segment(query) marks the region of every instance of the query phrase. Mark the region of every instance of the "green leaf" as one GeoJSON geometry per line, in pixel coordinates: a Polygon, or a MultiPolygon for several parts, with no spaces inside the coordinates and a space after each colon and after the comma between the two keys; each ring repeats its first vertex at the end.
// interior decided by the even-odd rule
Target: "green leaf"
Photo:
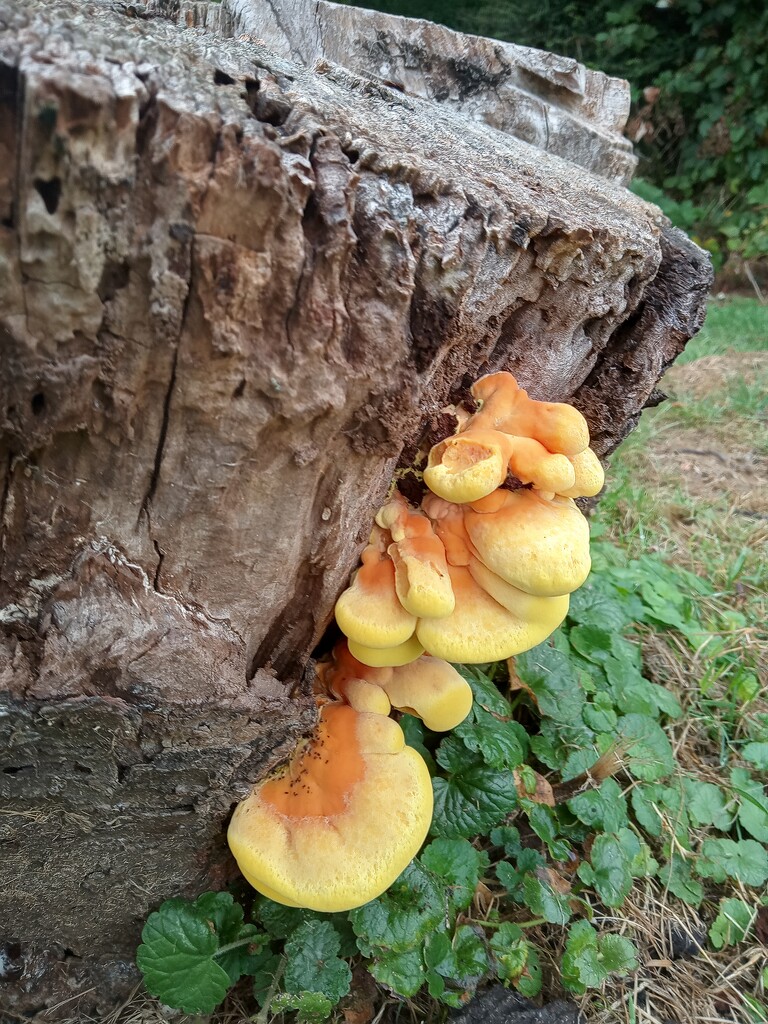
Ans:
{"type": "Polygon", "coordinates": [[[658,724],[648,717],[640,714],[627,714],[619,719],[618,729],[626,744],[625,754],[629,770],[635,777],[644,781],[655,781],[671,774],[675,768],[675,758],[667,736],[658,724]]]}
{"type": "Polygon", "coordinates": [[[484,942],[471,926],[463,925],[457,929],[452,943],[453,947],[454,967],[450,976],[462,989],[469,990],[474,989],[488,970],[488,958],[484,942]]]}
{"type": "Polygon", "coordinates": [[[661,836],[663,825],[663,815],[660,809],[662,786],[657,784],[639,785],[633,788],[631,794],[632,808],[637,821],[648,834],[654,837],[661,836]]]}
{"type": "Polygon", "coordinates": [[[421,949],[417,948],[396,952],[390,951],[378,956],[368,968],[373,977],[380,983],[403,997],[411,997],[418,992],[425,980],[426,974],[421,949]]]}
{"type": "Polygon", "coordinates": [[[195,900],[193,906],[209,923],[218,937],[220,947],[240,942],[248,938],[253,939],[253,944],[244,944],[223,953],[216,953],[216,961],[229,975],[230,983],[235,984],[243,974],[252,974],[258,952],[266,940],[266,936],[253,924],[243,924],[243,909],[228,892],[209,892],[203,894],[195,900]]]}
{"type": "Polygon", "coordinates": [[[142,932],[142,943],[137,950],[137,963],[148,991],[165,1004],[189,1013],[209,1013],[222,1002],[231,986],[229,975],[213,958],[221,943],[207,919],[189,903],[180,899],[171,899],[162,904],[158,911],[150,914],[142,932]]]}
{"type": "Polygon", "coordinates": [[[721,901],[719,912],[709,931],[709,937],[713,946],[717,949],[732,945],[744,940],[750,931],[754,916],[753,908],[740,899],[730,898],[721,901]]]}
{"type": "Polygon", "coordinates": [[[311,912],[304,909],[287,907],[262,896],[258,900],[254,908],[254,917],[259,920],[272,938],[279,939],[285,939],[309,919],[313,916],[311,912]]]}
{"type": "Polygon", "coordinates": [[[481,754],[485,763],[496,769],[513,769],[522,764],[525,754],[514,723],[500,719],[480,706],[475,704],[467,719],[454,730],[454,734],[462,740],[468,749],[481,754]]]}
{"type": "Polygon", "coordinates": [[[579,876],[585,883],[593,886],[603,903],[610,907],[618,907],[623,903],[632,886],[632,877],[631,870],[632,856],[625,851],[618,836],[607,834],[600,834],[594,840],[590,854],[590,864],[583,862],[579,868],[579,876]]]}
{"type": "Polygon", "coordinates": [[[736,768],[731,771],[731,783],[740,800],[738,811],[738,820],[742,827],[755,839],[764,843],[768,843],[768,799],[762,786],[750,777],[750,773],[743,769],[736,768]]]}
{"type": "Polygon", "coordinates": [[[548,884],[531,874],[526,874],[523,880],[523,900],[536,917],[541,917],[553,924],[563,925],[567,923],[571,916],[571,910],[568,894],[558,893],[548,884]]]}
{"type": "Polygon", "coordinates": [[[349,965],[338,957],[340,939],[330,922],[315,920],[304,923],[296,930],[285,943],[286,966],[283,978],[286,991],[295,994],[307,991],[324,994],[334,1004],[350,991],[351,971],[349,965]]]}
{"type": "Polygon", "coordinates": [[[627,810],[626,799],[622,793],[621,788],[613,778],[608,778],[603,781],[598,789],[587,790],[567,802],[568,808],[576,817],[594,830],[609,832],[616,832],[627,824],[627,810]]]}
{"type": "MultiPolygon", "coordinates": [[[[444,931],[434,933],[425,941],[424,952],[425,964],[430,971],[452,982],[455,986],[465,990],[473,990],[488,970],[488,959],[483,940],[477,935],[471,927],[465,925],[458,928],[452,941],[444,931]]],[[[440,985],[430,984],[430,993],[434,996],[441,996],[443,991],[440,985]]]]}
{"type": "Polygon", "coordinates": [[[473,692],[474,702],[487,711],[504,717],[509,715],[510,707],[509,703],[486,673],[476,666],[459,665],[458,669],[460,673],[469,684],[473,692]]]}
{"type": "Polygon", "coordinates": [[[568,633],[568,639],[575,650],[585,658],[599,664],[612,652],[614,634],[600,626],[592,624],[574,626],[568,633]]]}
{"type": "Polygon", "coordinates": [[[643,715],[655,720],[658,716],[658,706],[652,686],[634,666],[626,666],[616,659],[611,657],[605,664],[605,671],[617,708],[621,713],[643,715]]]}
{"type": "Polygon", "coordinates": [[[748,994],[742,992],[742,998],[746,1004],[745,1007],[748,1017],[744,1018],[751,1024],[768,1024],[768,1007],[762,1002],[748,994]]]}
{"type": "Polygon", "coordinates": [[[446,910],[446,893],[439,881],[417,861],[413,861],[404,871],[384,895],[350,912],[350,919],[355,932],[362,941],[358,943],[364,955],[373,955],[372,947],[388,948],[397,951],[403,951],[419,944],[429,932],[443,920],[446,910]]]}
{"type": "Polygon", "coordinates": [[[681,857],[677,856],[665,864],[661,865],[658,876],[661,884],[668,888],[672,893],[687,904],[698,907],[704,898],[704,891],[702,885],[691,877],[691,865],[681,857]]]}
{"type": "Polygon", "coordinates": [[[722,882],[728,876],[748,886],[755,887],[762,886],[768,879],[768,852],[763,845],[751,839],[736,841],[726,838],[705,840],[701,846],[700,855],[696,865],[696,871],[702,877],[712,878],[715,882],[722,882]]]}
{"type": "Polygon", "coordinates": [[[571,595],[568,617],[570,621],[584,625],[591,625],[619,633],[628,625],[630,620],[626,605],[604,591],[596,578],[589,581],[571,595]]]}
{"type": "Polygon", "coordinates": [[[296,1012],[298,1021],[302,1024],[319,1024],[330,1017],[333,1007],[333,1002],[321,992],[303,991],[296,993],[280,993],[274,996],[270,1008],[273,1014],[296,1012]]]}
{"type": "Polygon", "coordinates": [[[543,715],[555,722],[571,723],[580,721],[585,698],[584,693],[578,683],[568,659],[563,653],[546,643],[543,643],[529,651],[517,656],[515,660],[516,671],[533,693],[540,711],[543,715]]]}
{"type": "Polygon", "coordinates": [[[582,713],[582,719],[589,728],[595,732],[612,732],[616,729],[618,718],[610,699],[606,694],[597,694],[594,703],[587,703],[584,707],[582,713]]]}
{"type": "Polygon", "coordinates": [[[528,955],[524,971],[514,983],[516,989],[525,997],[531,999],[538,995],[542,987],[542,973],[538,951],[528,942],[528,955]]]}
{"type": "Polygon", "coordinates": [[[450,904],[454,911],[464,909],[470,905],[481,874],[488,867],[489,859],[487,853],[476,850],[466,839],[436,839],[425,848],[420,857],[421,863],[429,870],[436,874],[447,887],[450,904]]]}
{"type": "Polygon", "coordinates": [[[571,926],[563,958],[562,975],[565,987],[578,994],[583,994],[587,989],[600,987],[610,973],[615,973],[623,975],[637,968],[637,952],[633,942],[621,936],[612,934],[599,936],[595,929],[586,921],[579,921],[571,926]]]}
{"type": "Polygon", "coordinates": [[[723,790],[714,784],[690,779],[684,779],[684,786],[687,799],[687,807],[688,813],[694,825],[699,826],[712,825],[720,831],[729,831],[736,812],[735,804],[729,812],[729,802],[723,790]]]}
{"type": "Polygon", "coordinates": [[[576,922],[570,929],[562,962],[562,980],[565,987],[576,994],[583,994],[589,987],[599,987],[608,975],[598,958],[597,932],[586,920],[576,922]]]}
{"type": "Polygon", "coordinates": [[[490,839],[493,845],[502,848],[506,856],[514,858],[520,853],[522,849],[519,830],[515,826],[509,825],[505,825],[494,828],[490,832],[490,839]]]}
{"type": "Polygon", "coordinates": [[[426,728],[420,720],[409,714],[402,714],[399,723],[404,733],[406,745],[416,750],[424,760],[431,775],[436,773],[436,764],[431,750],[426,746],[425,741],[426,728]]]}
{"type": "Polygon", "coordinates": [[[634,832],[627,828],[622,828],[619,833],[624,851],[630,859],[630,871],[633,878],[653,877],[657,872],[659,865],[653,856],[649,845],[645,842],[640,840],[634,832]]]}
{"type": "Polygon", "coordinates": [[[638,968],[637,951],[633,943],[625,937],[613,934],[599,936],[598,946],[602,959],[603,966],[608,972],[624,975],[638,968]]]}
{"type": "Polygon", "coordinates": [[[525,799],[521,803],[522,808],[526,812],[529,824],[533,830],[547,845],[551,845],[556,839],[558,832],[558,824],[554,810],[548,806],[525,799]]]}
{"type": "Polygon", "coordinates": [[[743,748],[741,752],[743,759],[748,761],[755,765],[756,768],[763,770],[768,769],[768,742],[748,742],[743,748]]]}
{"type": "Polygon", "coordinates": [[[427,968],[441,975],[450,977],[453,962],[451,939],[446,930],[440,930],[434,932],[427,937],[424,943],[424,962],[427,968]]]}
{"type": "Polygon", "coordinates": [[[503,923],[491,937],[490,946],[495,959],[497,977],[503,981],[513,981],[521,976],[527,964],[529,952],[529,944],[524,938],[523,931],[518,926],[511,923],[503,923]]]}
{"type": "Polygon", "coordinates": [[[653,682],[650,686],[650,693],[659,711],[671,719],[676,720],[682,717],[683,712],[680,703],[674,695],[665,688],[653,682]]]}
{"type": "Polygon", "coordinates": [[[434,835],[452,838],[469,837],[483,833],[503,820],[517,805],[516,787],[511,773],[497,771],[485,764],[479,755],[468,753],[465,747],[461,759],[457,760],[454,744],[464,747],[454,736],[440,744],[437,761],[454,773],[447,778],[433,778],[434,812],[431,830],[434,835]]]}
{"type": "Polygon", "coordinates": [[[526,848],[516,857],[514,864],[501,860],[495,867],[497,878],[507,891],[511,899],[516,902],[525,902],[523,891],[523,884],[529,873],[534,872],[539,868],[544,867],[546,862],[544,856],[537,850],[530,848],[526,848]]]}

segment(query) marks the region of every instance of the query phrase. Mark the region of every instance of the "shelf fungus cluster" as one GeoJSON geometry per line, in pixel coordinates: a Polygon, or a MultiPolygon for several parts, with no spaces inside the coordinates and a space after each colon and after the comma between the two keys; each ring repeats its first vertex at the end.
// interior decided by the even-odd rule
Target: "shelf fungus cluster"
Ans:
{"type": "Polygon", "coordinates": [[[510,373],[497,373],[480,379],[471,389],[478,411],[458,413],[459,431],[432,447],[422,476],[428,492],[417,509],[396,489],[379,512],[352,583],[336,602],[336,621],[345,637],[317,668],[316,689],[320,723],[283,770],[259,785],[236,810],[229,829],[229,844],[246,879],[262,893],[283,904],[325,911],[347,910],[376,897],[389,886],[417,852],[428,832],[432,810],[432,784],[422,757],[408,745],[392,711],[419,716],[431,731],[455,728],[470,713],[471,688],[450,663],[483,663],[512,657],[540,643],[556,629],[567,613],[570,593],[583,583],[590,569],[588,525],[573,499],[597,494],[603,483],[603,468],[590,448],[587,422],[573,406],[532,401],[510,373]]]}

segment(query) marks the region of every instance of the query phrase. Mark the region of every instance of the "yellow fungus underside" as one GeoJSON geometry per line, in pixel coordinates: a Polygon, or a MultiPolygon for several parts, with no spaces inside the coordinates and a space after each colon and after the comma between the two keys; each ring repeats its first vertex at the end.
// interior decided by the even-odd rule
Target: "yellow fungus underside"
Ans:
{"type": "Polygon", "coordinates": [[[370,648],[362,644],[357,643],[350,638],[348,644],[349,650],[353,657],[366,666],[377,668],[402,666],[412,662],[424,653],[424,648],[415,634],[406,641],[394,647],[388,648],[370,648]]]}

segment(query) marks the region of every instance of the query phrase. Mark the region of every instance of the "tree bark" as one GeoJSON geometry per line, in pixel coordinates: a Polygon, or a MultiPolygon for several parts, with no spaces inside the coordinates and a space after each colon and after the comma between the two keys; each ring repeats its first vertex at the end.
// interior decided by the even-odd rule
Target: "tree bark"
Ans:
{"type": "Polygon", "coordinates": [[[607,455],[634,424],[661,374],[701,324],[710,271],[704,254],[626,189],[467,116],[465,111],[412,96],[320,58],[311,69],[269,51],[257,41],[182,29],[133,5],[82,0],[0,0],[0,812],[0,951],[5,950],[0,1006],[26,1012],[86,990],[83,1006],[106,1006],[136,980],[130,962],[145,915],[166,897],[220,887],[235,875],[223,838],[227,815],[252,782],[283,758],[313,721],[306,680],[314,648],[322,638],[397,465],[439,419],[439,410],[483,372],[510,368],[535,398],[571,401],[586,412],[598,454],[607,455]]]}

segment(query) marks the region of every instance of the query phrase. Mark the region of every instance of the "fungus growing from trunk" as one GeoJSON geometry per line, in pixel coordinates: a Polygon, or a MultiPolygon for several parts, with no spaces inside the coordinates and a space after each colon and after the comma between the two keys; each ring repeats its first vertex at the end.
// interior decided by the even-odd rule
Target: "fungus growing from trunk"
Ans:
{"type": "Polygon", "coordinates": [[[228,830],[228,844],[244,876],[253,887],[275,901],[288,905],[329,912],[353,909],[380,895],[408,865],[425,839],[431,820],[433,801],[430,776],[421,755],[407,745],[400,725],[384,715],[356,711],[346,704],[336,703],[321,707],[319,724],[311,738],[301,744],[286,767],[260,785],[236,808],[228,830]]]}
{"type": "Polygon", "coordinates": [[[392,539],[388,531],[374,524],[369,543],[361,554],[361,564],[350,587],[340,596],[335,609],[337,623],[347,637],[368,648],[380,649],[397,647],[410,639],[415,631],[416,617],[404,608],[397,595],[395,566],[387,551],[392,539]]]}
{"type": "Polygon", "coordinates": [[[323,690],[332,697],[346,701],[356,708],[363,701],[369,708],[374,702],[370,690],[378,689],[392,707],[420,718],[432,731],[448,731],[461,723],[469,713],[472,703],[472,692],[469,685],[454,667],[438,657],[422,656],[409,664],[397,667],[371,668],[354,657],[348,642],[340,641],[334,648],[330,660],[320,663],[317,668],[317,676],[323,690]]]}
{"type": "Polygon", "coordinates": [[[324,911],[348,910],[380,895],[407,865],[427,835],[432,809],[432,787],[427,769],[418,753],[405,745],[404,733],[390,716],[394,709],[419,716],[431,730],[453,729],[468,715],[473,698],[469,685],[449,662],[481,663],[505,659],[541,643],[565,619],[570,593],[584,582],[590,567],[588,523],[572,499],[597,494],[604,480],[601,464],[589,447],[589,432],[583,416],[570,405],[533,401],[510,374],[501,372],[480,379],[471,390],[480,407],[474,413],[456,409],[457,432],[431,448],[423,476],[430,492],[415,509],[396,488],[379,511],[355,577],[336,603],[336,622],[346,637],[317,668],[316,694],[320,723],[283,770],[259,785],[234,813],[228,841],[245,877],[255,888],[280,903],[324,911]]]}
{"type": "Polygon", "coordinates": [[[583,584],[590,570],[589,524],[571,498],[554,496],[550,500],[534,490],[502,491],[497,508],[489,511],[478,505],[464,511],[464,523],[472,545],[482,563],[509,584],[535,596],[552,597],[568,594],[583,584]]]}

